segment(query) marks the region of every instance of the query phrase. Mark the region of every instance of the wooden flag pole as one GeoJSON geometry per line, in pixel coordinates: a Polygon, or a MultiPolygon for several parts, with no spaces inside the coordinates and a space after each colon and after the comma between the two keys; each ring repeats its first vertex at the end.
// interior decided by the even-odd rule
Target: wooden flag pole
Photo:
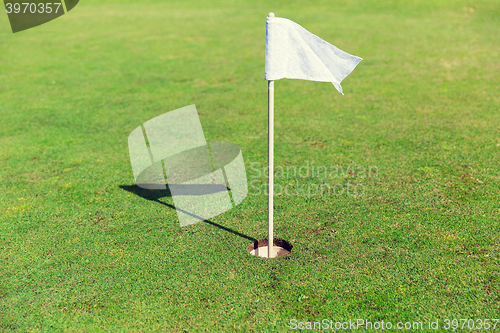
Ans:
{"type": "Polygon", "coordinates": [[[273,158],[274,152],[273,153],[274,143],[274,81],[270,80],[268,82],[268,167],[269,182],[268,191],[268,258],[272,258],[274,256],[273,251],[273,201],[274,191],[273,187],[274,183],[274,162],[273,158]]]}

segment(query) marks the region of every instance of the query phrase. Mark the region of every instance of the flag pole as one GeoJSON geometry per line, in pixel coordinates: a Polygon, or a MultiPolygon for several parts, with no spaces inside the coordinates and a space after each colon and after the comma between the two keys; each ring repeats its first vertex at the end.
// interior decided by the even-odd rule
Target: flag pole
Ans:
{"type": "MultiPolygon", "coordinates": [[[[268,183],[269,181],[268,190],[268,258],[272,258],[274,254],[273,253],[274,238],[273,231],[273,215],[274,209],[273,205],[274,193],[274,81],[269,79],[268,84],[268,176],[269,174],[268,183]]],[[[275,17],[274,12],[270,12],[267,17],[275,17]]]]}
{"type": "Polygon", "coordinates": [[[268,258],[273,258],[273,217],[274,177],[274,118],[274,81],[269,79],[268,84],[268,166],[269,164],[268,173],[269,177],[268,196],[268,258]]]}

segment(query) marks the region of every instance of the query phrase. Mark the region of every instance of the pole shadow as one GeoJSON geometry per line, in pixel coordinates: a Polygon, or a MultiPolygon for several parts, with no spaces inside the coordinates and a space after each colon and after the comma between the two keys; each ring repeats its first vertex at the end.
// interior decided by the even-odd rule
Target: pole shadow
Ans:
{"type": "MultiPolygon", "coordinates": [[[[147,200],[153,201],[196,218],[201,221],[251,241],[257,246],[258,240],[209,220],[206,220],[196,215],[181,209],[179,209],[174,206],[163,202],[158,199],[168,197],[172,197],[172,195],[168,183],[166,190],[151,190],[142,188],[136,185],[119,185],[120,188],[147,200]]],[[[177,189],[182,188],[182,195],[200,195],[214,193],[222,191],[229,190],[225,185],[206,185],[202,184],[198,185],[176,185],[171,184],[170,186],[176,186],[177,189]]],[[[178,189],[175,193],[179,193],[178,189]]]]}

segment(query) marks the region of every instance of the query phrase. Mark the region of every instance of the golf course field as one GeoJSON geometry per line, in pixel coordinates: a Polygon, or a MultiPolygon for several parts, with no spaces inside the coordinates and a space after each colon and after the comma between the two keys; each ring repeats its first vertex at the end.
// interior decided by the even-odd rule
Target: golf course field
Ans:
{"type": "Polygon", "coordinates": [[[496,0],[412,0],[404,1],[332,0],[304,1],[83,0],[67,14],[39,26],[13,34],[2,4],[0,14],[0,332],[309,332],[326,331],[484,332],[500,330],[500,3],[496,0]],[[207,142],[232,142],[241,148],[248,184],[248,196],[236,207],[208,220],[181,227],[171,194],[138,189],[134,182],[127,139],[135,128],[160,115],[195,103],[207,142]],[[267,238],[268,84],[264,77],[267,14],[289,19],[342,50],[364,59],[342,82],[344,96],[330,83],[285,79],[274,81],[274,236],[292,244],[291,254],[274,259],[251,256],[247,248],[255,241],[267,238]]]}

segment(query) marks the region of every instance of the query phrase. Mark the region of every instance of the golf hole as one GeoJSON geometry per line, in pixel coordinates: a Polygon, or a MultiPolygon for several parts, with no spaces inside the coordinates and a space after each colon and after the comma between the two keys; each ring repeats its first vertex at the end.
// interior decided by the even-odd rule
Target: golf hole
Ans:
{"type": "MultiPolygon", "coordinates": [[[[293,246],[285,240],[277,239],[273,239],[273,246],[272,251],[271,258],[281,257],[291,253],[292,248],[293,246]]],[[[268,243],[269,243],[267,239],[257,241],[253,242],[248,248],[249,253],[255,256],[268,258],[268,243]]]]}

